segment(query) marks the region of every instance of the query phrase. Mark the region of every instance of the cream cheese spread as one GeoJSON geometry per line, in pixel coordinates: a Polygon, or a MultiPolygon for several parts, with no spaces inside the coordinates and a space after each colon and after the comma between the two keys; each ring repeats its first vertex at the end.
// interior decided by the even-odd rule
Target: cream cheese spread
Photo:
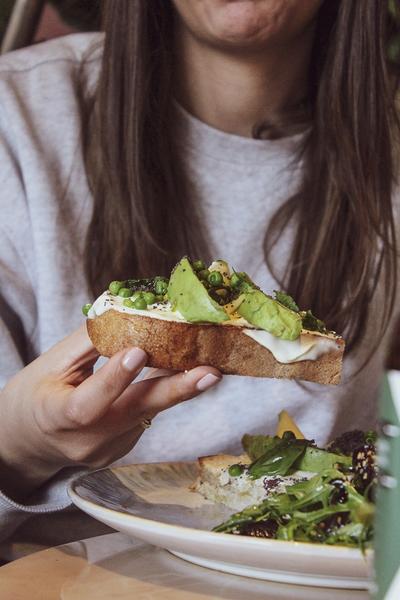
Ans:
{"type": "Polygon", "coordinates": [[[173,311],[170,302],[157,303],[153,304],[147,309],[141,310],[127,307],[123,305],[124,298],[112,294],[108,291],[105,291],[93,304],[88,313],[88,318],[94,318],[101,315],[111,309],[128,314],[134,314],[170,321],[177,321],[186,322],[185,318],[177,311],[173,311]]]}
{"type": "MultiPolygon", "coordinates": [[[[293,341],[284,340],[273,335],[264,330],[256,329],[241,316],[240,318],[232,318],[221,325],[241,327],[243,332],[259,344],[268,349],[278,362],[286,364],[306,360],[316,360],[322,355],[338,349],[336,336],[332,334],[320,334],[312,332],[303,331],[299,338],[293,341]]],[[[111,309],[128,314],[134,314],[168,321],[187,322],[179,311],[173,311],[170,302],[157,303],[150,305],[148,309],[140,310],[127,307],[123,305],[124,298],[112,294],[106,290],[94,303],[88,313],[88,318],[94,318],[101,315],[111,309]]]]}
{"type": "Polygon", "coordinates": [[[337,349],[337,343],[334,336],[329,336],[313,334],[304,332],[295,340],[291,341],[282,339],[275,336],[264,330],[252,329],[244,329],[244,333],[269,350],[277,361],[283,363],[287,364],[304,360],[316,360],[324,354],[331,352],[337,349]]]}
{"type": "Polygon", "coordinates": [[[275,494],[284,493],[288,487],[296,483],[310,479],[315,476],[315,473],[301,471],[297,471],[289,476],[282,476],[278,475],[266,476],[256,479],[251,479],[245,470],[241,475],[234,477],[229,474],[229,468],[223,468],[215,477],[199,481],[196,486],[196,491],[211,501],[224,504],[237,512],[251,505],[257,505],[271,495],[275,494]]]}

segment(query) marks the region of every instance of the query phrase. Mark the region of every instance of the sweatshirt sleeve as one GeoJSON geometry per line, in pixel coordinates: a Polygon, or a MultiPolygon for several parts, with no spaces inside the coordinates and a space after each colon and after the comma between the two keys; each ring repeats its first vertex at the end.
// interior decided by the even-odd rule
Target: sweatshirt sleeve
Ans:
{"type": "MultiPolygon", "coordinates": [[[[30,340],[34,336],[30,335],[36,325],[35,314],[35,298],[30,281],[16,247],[4,229],[0,225],[0,353],[1,357],[0,366],[0,390],[6,384],[7,380],[33,359],[35,351],[30,340]]],[[[1,175],[0,177],[0,190],[1,186],[1,175]]]]}
{"type": "MultiPolygon", "coordinates": [[[[38,349],[34,347],[33,340],[39,338],[35,334],[38,327],[35,290],[35,275],[36,267],[29,208],[26,199],[24,180],[15,152],[12,133],[3,113],[0,109],[0,302],[0,402],[2,389],[10,378],[38,355],[38,349]]],[[[67,492],[67,485],[78,469],[65,469],[45,485],[24,505],[18,503],[1,492],[3,485],[0,480],[0,539],[5,540],[20,525],[31,516],[40,513],[53,512],[62,510],[71,504],[67,492]]]]}
{"type": "Polygon", "coordinates": [[[17,528],[30,518],[48,513],[52,513],[59,512],[69,507],[72,503],[68,495],[67,489],[71,481],[77,476],[87,471],[87,469],[77,468],[65,468],[32,495],[25,504],[18,503],[0,491],[0,543],[4,541],[13,534],[17,528]]]}
{"type": "Polygon", "coordinates": [[[35,350],[30,342],[37,324],[36,311],[36,301],[34,291],[35,265],[32,236],[29,225],[29,212],[26,201],[23,178],[12,145],[12,134],[5,128],[4,115],[0,113],[0,212],[1,216],[0,227],[0,390],[8,379],[34,358],[35,350]]]}

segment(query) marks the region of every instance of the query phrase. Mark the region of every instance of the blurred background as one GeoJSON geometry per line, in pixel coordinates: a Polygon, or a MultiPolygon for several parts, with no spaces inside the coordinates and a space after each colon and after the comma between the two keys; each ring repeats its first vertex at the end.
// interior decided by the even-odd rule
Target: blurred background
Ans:
{"type": "Polygon", "coordinates": [[[3,52],[33,43],[60,36],[77,31],[91,31],[99,29],[100,0],[0,0],[0,40],[3,52]]]}

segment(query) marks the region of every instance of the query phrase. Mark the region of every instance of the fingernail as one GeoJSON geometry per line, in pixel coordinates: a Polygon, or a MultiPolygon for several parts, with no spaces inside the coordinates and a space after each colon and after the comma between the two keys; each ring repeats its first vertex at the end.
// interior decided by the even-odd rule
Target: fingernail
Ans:
{"type": "Polygon", "coordinates": [[[222,379],[219,377],[211,373],[209,373],[199,380],[196,386],[198,390],[203,391],[213,386],[222,379]]]}
{"type": "Polygon", "coordinates": [[[139,366],[143,364],[147,358],[146,353],[142,349],[138,348],[133,348],[128,350],[124,356],[122,363],[123,367],[128,371],[132,371],[136,370],[139,366]]]}

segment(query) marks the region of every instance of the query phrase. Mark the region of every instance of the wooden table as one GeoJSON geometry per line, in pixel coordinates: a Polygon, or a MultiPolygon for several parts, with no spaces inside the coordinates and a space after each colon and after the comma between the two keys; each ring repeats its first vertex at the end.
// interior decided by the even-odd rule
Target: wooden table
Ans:
{"type": "Polygon", "coordinates": [[[368,593],[361,591],[336,590],[272,583],[217,572],[187,563],[163,550],[137,540],[133,540],[119,533],[115,533],[92,538],[37,552],[0,568],[0,600],[201,600],[212,599],[235,600],[342,600],[368,599],[368,593]]]}

